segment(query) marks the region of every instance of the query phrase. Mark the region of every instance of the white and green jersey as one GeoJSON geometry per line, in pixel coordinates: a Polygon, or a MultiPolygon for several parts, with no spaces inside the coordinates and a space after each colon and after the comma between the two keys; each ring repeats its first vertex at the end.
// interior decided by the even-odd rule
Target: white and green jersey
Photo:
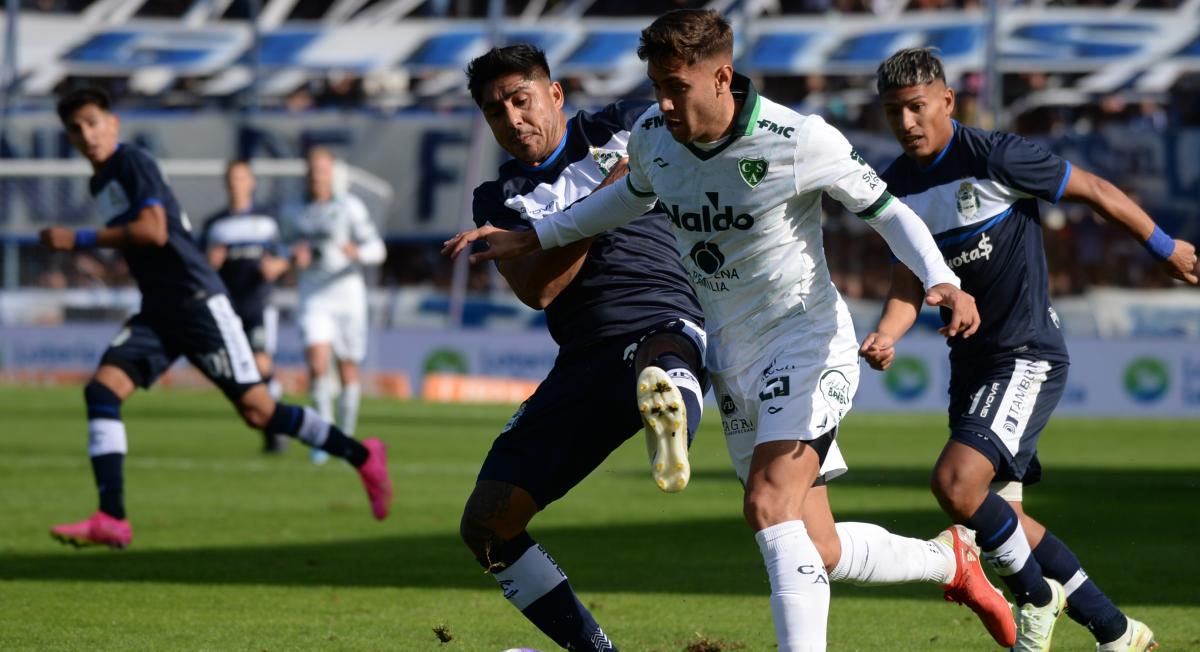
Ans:
{"type": "Polygon", "coordinates": [[[882,180],[854,151],[842,134],[819,117],[802,115],[758,95],[748,78],[735,74],[733,90],[742,102],[731,136],[710,149],[674,141],[656,104],[641,115],[630,136],[628,189],[639,197],[657,196],[672,223],[681,260],[702,304],[710,339],[710,371],[732,370],[757,358],[764,339],[790,317],[801,317],[793,323],[802,328],[805,314],[814,311],[845,312],[845,307],[831,280],[825,258],[821,226],[821,198],[826,192],[852,212],[870,218],[892,200],[882,180]]]}

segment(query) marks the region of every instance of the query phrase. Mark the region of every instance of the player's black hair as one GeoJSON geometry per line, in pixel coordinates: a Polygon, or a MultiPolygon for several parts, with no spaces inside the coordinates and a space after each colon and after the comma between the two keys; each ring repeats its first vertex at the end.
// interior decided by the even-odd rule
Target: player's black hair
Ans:
{"type": "Polygon", "coordinates": [[[683,63],[690,66],[698,61],[719,55],[733,57],[733,33],[730,23],[718,11],[703,9],[679,9],[665,13],[641,32],[637,56],[644,61],[668,65],[683,63]]]}
{"type": "Polygon", "coordinates": [[[241,166],[251,167],[250,159],[244,158],[234,158],[228,160],[225,167],[225,172],[227,173],[236,167],[241,166]]]}
{"type": "Polygon", "coordinates": [[[504,47],[495,48],[471,61],[465,69],[470,93],[477,106],[481,106],[481,98],[484,88],[495,80],[508,75],[517,74],[528,80],[541,78],[550,80],[550,69],[543,51],[535,46],[528,44],[517,44],[504,47]]]}
{"type": "Polygon", "coordinates": [[[937,80],[946,81],[943,65],[937,54],[938,48],[929,47],[925,48],[909,48],[900,50],[881,63],[877,70],[877,90],[880,94],[893,89],[929,84],[937,80]]]}
{"type": "Polygon", "coordinates": [[[61,122],[65,125],[72,115],[77,111],[87,105],[94,105],[106,112],[111,112],[111,103],[108,93],[98,88],[86,87],[72,90],[60,98],[56,106],[56,110],[61,122]]]}

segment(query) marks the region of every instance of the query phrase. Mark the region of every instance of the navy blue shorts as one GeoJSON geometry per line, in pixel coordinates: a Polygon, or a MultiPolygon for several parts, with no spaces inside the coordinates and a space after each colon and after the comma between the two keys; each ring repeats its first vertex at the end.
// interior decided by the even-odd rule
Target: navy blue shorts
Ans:
{"type": "Polygon", "coordinates": [[[1041,467],[1037,457],[1037,442],[1065,390],[1069,364],[1065,361],[1050,360],[1012,356],[984,363],[965,363],[953,365],[951,374],[949,416],[951,439],[975,448],[989,459],[996,470],[996,481],[1020,481],[1027,486],[1041,480],[1041,467]]]}
{"type": "MultiPolygon", "coordinates": [[[[583,350],[560,354],[552,369],[531,397],[520,406],[494,442],[481,468],[477,479],[504,482],[522,488],[531,494],[540,509],[563,496],[601,464],[613,451],[644,427],[636,402],[636,377],[634,359],[637,344],[649,333],[672,331],[688,334],[673,321],[624,337],[615,337],[583,350]]],[[[703,341],[696,344],[703,355],[703,341]]]]}
{"type": "Polygon", "coordinates": [[[231,399],[236,399],[261,380],[254,358],[241,323],[225,295],[213,295],[205,298],[187,300],[169,310],[158,309],[152,313],[144,311],[129,318],[102,356],[101,363],[120,367],[139,387],[148,388],[164,373],[179,356],[183,355],[231,399]]]}

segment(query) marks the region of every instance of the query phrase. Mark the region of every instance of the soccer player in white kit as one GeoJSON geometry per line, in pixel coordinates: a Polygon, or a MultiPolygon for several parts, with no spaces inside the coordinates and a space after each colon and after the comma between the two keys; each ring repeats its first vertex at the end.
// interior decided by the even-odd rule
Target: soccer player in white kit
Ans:
{"type": "MultiPolygon", "coordinates": [[[[336,359],[341,386],[336,423],[349,435],[354,434],[361,395],[359,366],[367,354],[367,296],[363,266],[381,264],[386,256],[386,249],[363,203],[351,194],[337,192],[335,186],[336,161],[326,148],[314,148],[308,152],[308,180],[309,202],[285,223],[285,239],[290,244],[295,265],[299,271],[300,306],[298,320],[305,347],[310,395],[314,405],[324,418],[333,421],[333,388],[328,373],[331,356],[336,359]]],[[[322,464],[328,457],[313,449],[312,460],[322,464]]]]}
{"type": "Polygon", "coordinates": [[[958,290],[958,279],[945,264],[927,228],[913,212],[886,192],[886,186],[839,132],[818,117],[801,115],[758,95],[749,80],[732,71],[732,31],[716,11],[680,10],[665,14],[643,31],[638,56],[645,60],[659,102],[644,113],[631,131],[627,182],[614,184],[565,210],[534,222],[534,231],[508,232],[488,225],[447,240],[445,252],[455,256],[477,239],[487,239],[490,250],[472,255],[472,261],[511,258],[574,241],[627,222],[660,201],[674,228],[680,257],[704,309],[710,345],[708,359],[732,461],[745,487],[744,513],[760,547],[770,579],[772,611],[780,650],[824,650],[830,579],[876,584],[929,580],[944,585],[948,598],[967,604],[978,614],[998,642],[1006,643],[1015,627],[1007,604],[984,575],[965,530],[952,528],[930,541],[901,537],[866,523],[833,523],[825,483],[848,470],[835,439],[838,424],[849,410],[858,382],[857,344],[848,310],[831,282],[822,247],[819,203],[826,192],[869,223],[924,283],[927,303],[947,307],[953,316],[943,331],[948,337],[970,336],[980,321],[971,296],[958,290]]]}

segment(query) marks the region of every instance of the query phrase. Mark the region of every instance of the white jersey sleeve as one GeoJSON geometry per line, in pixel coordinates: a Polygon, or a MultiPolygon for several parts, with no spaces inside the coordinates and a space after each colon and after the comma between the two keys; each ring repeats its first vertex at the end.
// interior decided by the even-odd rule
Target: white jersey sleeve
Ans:
{"type": "Polygon", "coordinates": [[[812,126],[807,130],[806,137],[798,139],[795,150],[796,159],[795,172],[797,194],[820,190],[828,194],[852,212],[858,213],[868,208],[880,198],[886,190],[886,185],[869,165],[855,152],[847,139],[836,129],[818,116],[811,116],[812,126]]]}
{"type": "Polygon", "coordinates": [[[887,192],[885,183],[871,167],[857,154],[844,136],[835,128],[816,117],[816,121],[807,133],[807,138],[796,144],[796,180],[798,193],[820,189],[864,220],[883,237],[896,257],[921,279],[926,289],[941,283],[960,286],[959,279],[947,266],[928,228],[913,211],[887,192]]]}
{"type": "Polygon", "coordinates": [[[360,199],[348,194],[345,199],[351,241],[358,247],[358,258],[360,263],[364,265],[378,265],[383,263],[386,257],[386,247],[369,215],[365,205],[360,199]]]}

